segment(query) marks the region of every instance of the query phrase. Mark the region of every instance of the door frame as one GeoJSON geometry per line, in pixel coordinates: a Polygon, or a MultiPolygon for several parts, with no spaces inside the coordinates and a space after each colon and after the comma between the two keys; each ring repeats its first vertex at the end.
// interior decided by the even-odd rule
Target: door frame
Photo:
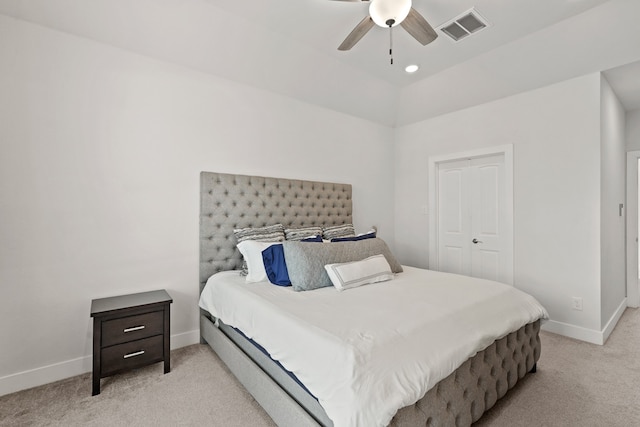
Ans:
{"type": "Polygon", "coordinates": [[[506,221],[505,228],[505,245],[506,251],[505,258],[507,283],[514,286],[514,264],[513,211],[513,144],[507,144],[498,146],[442,155],[430,156],[428,160],[429,187],[428,207],[429,229],[429,269],[439,270],[438,255],[438,204],[438,173],[440,164],[452,161],[479,158],[494,155],[504,155],[506,221]]]}
{"type": "Polygon", "coordinates": [[[627,305],[630,307],[640,307],[640,289],[638,251],[638,244],[636,240],[638,236],[638,181],[639,177],[638,162],[640,158],[640,151],[629,151],[627,154],[627,169],[626,220],[626,266],[627,305]]]}

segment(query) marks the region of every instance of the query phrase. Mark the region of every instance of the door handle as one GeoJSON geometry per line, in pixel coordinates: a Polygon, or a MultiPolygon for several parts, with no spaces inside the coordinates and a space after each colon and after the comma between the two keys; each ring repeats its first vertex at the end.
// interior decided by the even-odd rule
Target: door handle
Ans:
{"type": "Polygon", "coordinates": [[[484,243],[483,242],[478,240],[479,239],[474,238],[472,241],[472,243],[476,244],[480,243],[484,243]]]}

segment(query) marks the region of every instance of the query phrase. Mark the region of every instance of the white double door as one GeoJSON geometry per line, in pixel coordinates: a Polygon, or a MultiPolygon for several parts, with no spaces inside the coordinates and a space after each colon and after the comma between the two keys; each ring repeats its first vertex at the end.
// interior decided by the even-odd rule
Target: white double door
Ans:
{"type": "Polygon", "coordinates": [[[505,172],[505,161],[503,154],[439,163],[437,174],[437,212],[438,270],[508,283],[512,281],[508,265],[510,248],[506,231],[507,219],[505,172]]]}

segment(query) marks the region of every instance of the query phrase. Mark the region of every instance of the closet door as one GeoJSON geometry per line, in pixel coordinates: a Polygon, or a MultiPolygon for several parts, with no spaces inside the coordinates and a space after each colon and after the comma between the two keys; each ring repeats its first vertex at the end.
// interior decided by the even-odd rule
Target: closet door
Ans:
{"type": "Polygon", "coordinates": [[[438,171],[438,249],[439,269],[443,271],[506,282],[506,269],[504,252],[506,248],[504,228],[506,219],[504,161],[504,155],[496,155],[471,159],[452,161],[439,164],[438,171]]]}
{"type": "Polygon", "coordinates": [[[471,229],[469,176],[469,160],[460,160],[440,164],[438,170],[438,242],[439,270],[441,271],[467,275],[471,275],[471,229]]]}
{"type": "Polygon", "coordinates": [[[506,219],[504,165],[504,156],[491,156],[471,160],[469,177],[471,189],[470,194],[471,200],[469,213],[471,222],[471,276],[499,281],[504,281],[505,261],[504,253],[505,249],[504,226],[506,219]]]}

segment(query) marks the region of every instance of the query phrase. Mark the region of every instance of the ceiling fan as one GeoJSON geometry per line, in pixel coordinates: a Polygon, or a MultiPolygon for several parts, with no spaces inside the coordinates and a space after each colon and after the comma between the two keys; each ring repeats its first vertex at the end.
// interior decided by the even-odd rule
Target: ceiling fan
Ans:
{"type": "Polygon", "coordinates": [[[370,3],[369,10],[369,16],[366,17],[355,27],[338,48],[338,50],[344,51],[349,50],[375,25],[386,28],[391,28],[397,25],[401,25],[410,35],[423,45],[427,45],[437,38],[438,36],[432,27],[421,14],[413,8],[411,0],[333,0],[333,1],[356,2],[366,1],[370,3]]]}

